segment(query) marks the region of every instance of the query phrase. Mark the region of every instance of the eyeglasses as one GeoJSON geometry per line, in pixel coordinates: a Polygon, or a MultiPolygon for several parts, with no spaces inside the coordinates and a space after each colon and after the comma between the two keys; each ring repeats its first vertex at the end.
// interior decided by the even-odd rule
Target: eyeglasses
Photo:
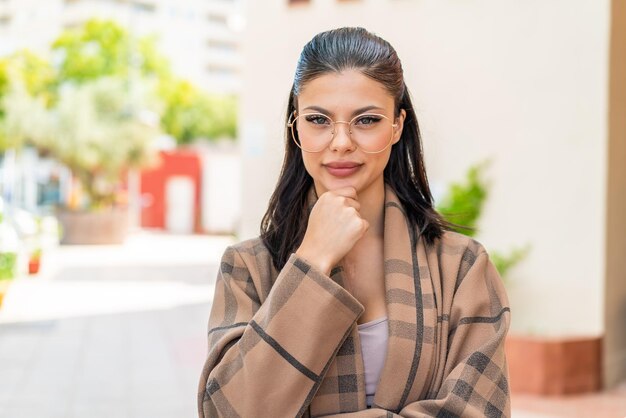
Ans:
{"type": "Polygon", "coordinates": [[[350,138],[364,153],[379,153],[385,150],[391,143],[393,139],[393,133],[398,124],[393,124],[391,120],[384,115],[368,113],[356,116],[350,121],[334,121],[326,115],[319,113],[308,113],[297,116],[295,110],[290,117],[287,125],[290,129],[293,140],[303,151],[315,153],[323,151],[331,142],[337,130],[336,125],[340,123],[348,124],[350,138]]]}

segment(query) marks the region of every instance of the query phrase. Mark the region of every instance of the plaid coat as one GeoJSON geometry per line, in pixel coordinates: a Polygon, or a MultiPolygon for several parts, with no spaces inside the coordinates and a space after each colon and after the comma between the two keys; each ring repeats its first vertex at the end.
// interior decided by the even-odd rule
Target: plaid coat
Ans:
{"type": "Polygon", "coordinates": [[[259,237],[227,248],[221,262],[209,321],[207,358],[199,381],[198,408],[200,417],[242,417],[246,418],[309,417],[510,417],[510,403],[507,366],[504,351],[504,340],[510,324],[508,300],[501,280],[482,244],[463,235],[448,231],[430,247],[409,232],[403,210],[394,192],[388,186],[385,193],[384,232],[384,263],[387,313],[389,328],[388,351],[371,409],[366,408],[364,370],[357,321],[365,309],[342,285],[342,268],[338,266],[327,276],[293,253],[280,273],[274,268],[268,251],[259,237]]]}

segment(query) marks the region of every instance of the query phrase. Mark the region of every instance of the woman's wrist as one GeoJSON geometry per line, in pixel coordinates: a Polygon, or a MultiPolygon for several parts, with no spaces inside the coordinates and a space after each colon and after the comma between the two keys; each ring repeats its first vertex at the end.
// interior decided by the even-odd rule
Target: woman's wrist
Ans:
{"type": "Polygon", "coordinates": [[[305,248],[300,247],[296,250],[295,254],[304,259],[308,263],[324,273],[325,275],[329,276],[331,268],[332,268],[331,263],[319,256],[319,255],[309,251],[305,248]]]}

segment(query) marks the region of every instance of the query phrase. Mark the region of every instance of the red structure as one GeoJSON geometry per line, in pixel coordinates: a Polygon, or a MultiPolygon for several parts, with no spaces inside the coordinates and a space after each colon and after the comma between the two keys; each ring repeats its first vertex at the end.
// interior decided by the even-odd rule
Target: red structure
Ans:
{"type": "Polygon", "coordinates": [[[141,200],[142,204],[141,215],[141,227],[166,229],[167,200],[166,189],[168,180],[176,176],[188,177],[194,183],[194,201],[189,203],[193,205],[194,232],[202,232],[200,217],[200,202],[202,165],[200,156],[192,150],[173,150],[160,152],[161,164],[155,168],[143,171],[141,175],[141,200]]]}

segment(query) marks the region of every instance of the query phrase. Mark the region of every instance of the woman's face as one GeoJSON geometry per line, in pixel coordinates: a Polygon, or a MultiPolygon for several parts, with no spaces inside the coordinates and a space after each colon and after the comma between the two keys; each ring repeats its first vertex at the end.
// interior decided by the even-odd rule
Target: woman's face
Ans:
{"type": "Polygon", "coordinates": [[[331,141],[326,148],[319,152],[311,152],[301,151],[305,167],[313,179],[318,195],[330,190],[348,186],[354,187],[358,194],[363,194],[373,186],[381,187],[384,183],[383,173],[390,156],[392,145],[399,141],[406,112],[402,109],[399,116],[394,119],[394,100],[382,84],[364,75],[357,70],[348,70],[341,73],[328,73],[312,80],[302,88],[298,97],[298,114],[315,113],[325,114],[335,121],[351,121],[355,116],[365,113],[382,114],[398,125],[392,131],[391,127],[383,141],[390,137],[392,143],[381,153],[364,153],[351,138],[347,124],[337,124],[331,141]]]}

